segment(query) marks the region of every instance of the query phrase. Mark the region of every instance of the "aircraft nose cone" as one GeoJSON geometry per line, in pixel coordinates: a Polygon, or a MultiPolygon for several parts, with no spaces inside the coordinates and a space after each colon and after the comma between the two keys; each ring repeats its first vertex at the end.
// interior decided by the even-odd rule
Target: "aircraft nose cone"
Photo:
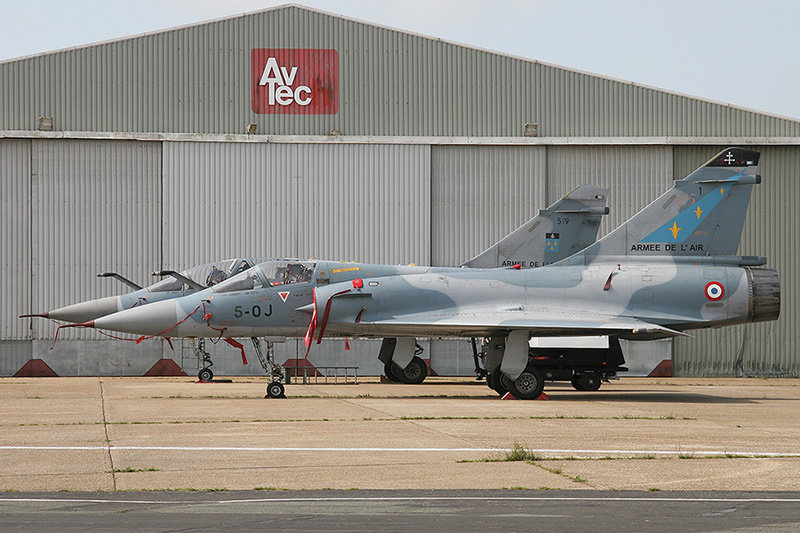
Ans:
{"type": "Polygon", "coordinates": [[[88,301],[63,307],[50,311],[46,314],[48,318],[69,322],[80,323],[85,322],[114,313],[120,310],[118,296],[112,296],[88,301]]]}
{"type": "Polygon", "coordinates": [[[178,307],[175,300],[165,300],[111,314],[107,316],[99,318],[94,321],[95,328],[115,331],[139,335],[159,335],[168,331],[173,331],[179,320],[177,316],[178,307]]]}

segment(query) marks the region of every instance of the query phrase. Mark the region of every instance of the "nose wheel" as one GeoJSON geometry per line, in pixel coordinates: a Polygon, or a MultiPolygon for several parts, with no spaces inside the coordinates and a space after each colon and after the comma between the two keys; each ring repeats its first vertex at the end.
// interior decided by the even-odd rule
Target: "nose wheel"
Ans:
{"type": "Polygon", "coordinates": [[[213,373],[210,368],[202,368],[198,373],[198,377],[200,381],[207,382],[211,382],[213,379],[213,373]]]}
{"type": "Polygon", "coordinates": [[[285,388],[283,384],[276,381],[268,384],[266,388],[267,397],[272,398],[285,398],[285,388]]]}

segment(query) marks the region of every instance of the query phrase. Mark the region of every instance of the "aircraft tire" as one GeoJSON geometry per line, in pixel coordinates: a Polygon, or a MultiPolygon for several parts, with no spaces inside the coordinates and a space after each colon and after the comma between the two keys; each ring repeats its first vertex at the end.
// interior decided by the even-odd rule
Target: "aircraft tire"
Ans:
{"type": "Polygon", "coordinates": [[[397,383],[401,382],[398,372],[403,371],[391,360],[384,365],[384,375],[391,381],[397,383]]]}
{"type": "Polygon", "coordinates": [[[198,373],[198,378],[200,381],[207,382],[211,382],[213,379],[213,372],[208,368],[202,368],[198,373]]]}
{"type": "Polygon", "coordinates": [[[580,386],[581,386],[581,390],[588,391],[596,391],[600,389],[601,383],[601,377],[599,373],[591,371],[585,372],[579,375],[577,379],[580,386]]]}
{"type": "Polygon", "coordinates": [[[499,369],[492,373],[488,375],[487,381],[490,387],[501,396],[505,395],[508,391],[508,384],[509,380],[499,369]]]}
{"type": "Polygon", "coordinates": [[[269,398],[285,398],[285,388],[283,384],[279,382],[272,382],[267,385],[266,391],[269,398]]]}
{"type": "Polygon", "coordinates": [[[544,379],[542,374],[536,367],[530,367],[525,369],[517,379],[512,382],[509,378],[508,383],[509,392],[517,398],[523,400],[536,399],[542,394],[544,387],[544,379]]]}
{"type": "Polygon", "coordinates": [[[427,366],[424,360],[415,355],[406,368],[401,370],[399,374],[400,379],[403,383],[410,384],[421,384],[427,376],[427,366]]]}

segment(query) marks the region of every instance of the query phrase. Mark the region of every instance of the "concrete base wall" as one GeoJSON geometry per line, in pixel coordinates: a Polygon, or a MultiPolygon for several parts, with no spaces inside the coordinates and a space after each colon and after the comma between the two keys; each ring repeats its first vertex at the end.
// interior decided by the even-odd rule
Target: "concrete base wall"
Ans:
{"type": "MultiPolygon", "coordinates": [[[[114,340],[63,340],[53,345],[53,341],[0,341],[0,376],[12,376],[31,359],[40,359],[60,376],[143,376],[161,359],[171,359],[189,375],[196,375],[200,367],[188,340],[173,339],[174,352],[166,341],[151,339],[139,343],[114,340]]],[[[329,339],[318,345],[313,343],[307,359],[316,367],[358,366],[358,375],[375,376],[382,374],[384,366],[378,359],[381,340],[350,340],[348,351],[343,339],[329,339]]],[[[430,360],[430,368],[439,376],[474,376],[474,364],[470,340],[421,340],[417,341],[425,349],[421,357],[430,360]]],[[[239,350],[223,342],[213,343],[207,340],[206,348],[213,360],[212,370],[216,376],[265,376],[265,371],[261,366],[249,339],[239,339],[243,343],[248,364],[244,364],[239,350]]],[[[647,376],[662,361],[671,359],[672,343],[668,341],[638,342],[622,341],[622,347],[630,372],[623,374],[629,376],[647,376]]],[[[289,359],[303,359],[307,350],[302,339],[289,339],[284,343],[274,343],[275,359],[280,365],[289,359]]],[[[266,352],[266,343],[261,344],[266,352]]]]}

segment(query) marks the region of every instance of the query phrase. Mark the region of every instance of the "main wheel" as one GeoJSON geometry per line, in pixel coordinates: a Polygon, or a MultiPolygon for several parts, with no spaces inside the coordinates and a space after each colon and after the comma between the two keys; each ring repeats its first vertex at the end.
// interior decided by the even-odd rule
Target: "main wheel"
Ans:
{"type": "Polygon", "coordinates": [[[601,384],[601,377],[599,373],[590,371],[581,374],[578,378],[578,382],[581,387],[581,390],[588,391],[596,391],[600,388],[601,384]]]}
{"type": "Polygon", "coordinates": [[[285,388],[283,384],[279,382],[272,382],[267,385],[266,391],[269,398],[285,398],[285,388]]]}
{"type": "Polygon", "coordinates": [[[208,368],[202,368],[198,373],[198,377],[200,381],[207,382],[211,382],[213,379],[213,372],[208,368]]]}
{"type": "Polygon", "coordinates": [[[501,372],[499,368],[496,371],[490,374],[487,379],[487,382],[491,388],[501,396],[505,395],[509,391],[508,386],[509,380],[507,376],[501,372]]]}
{"type": "Polygon", "coordinates": [[[403,372],[391,359],[384,365],[384,374],[390,381],[398,383],[401,382],[398,372],[403,372]]]}
{"type": "Polygon", "coordinates": [[[508,380],[508,386],[509,390],[517,399],[536,399],[542,394],[544,387],[544,380],[540,371],[534,367],[530,367],[521,373],[519,377],[514,381],[508,380]]]}
{"type": "Polygon", "coordinates": [[[414,356],[411,361],[399,374],[400,379],[403,383],[410,384],[419,384],[423,382],[427,376],[427,366],[424,360],[416,356],[414,356]]]}
{"type": "Polygon", "coordinates": [[[488,373],[486,377],[486,384],[490,389],[495,390],[494,387],[492,383],[494,373],[488,373]]]}

